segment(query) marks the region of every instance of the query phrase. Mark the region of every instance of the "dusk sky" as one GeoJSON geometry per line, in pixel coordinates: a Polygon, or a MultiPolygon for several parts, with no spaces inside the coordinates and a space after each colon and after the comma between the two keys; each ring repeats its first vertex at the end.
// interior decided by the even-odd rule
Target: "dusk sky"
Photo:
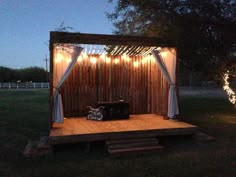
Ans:
{"type": "Polygon", "coordinates": [[[45,67],[45,55],[49,56],[48,46],[44,43],[49,40],[49,32],[54,30],[59,27],[62,22],[64,22],[64,26],[72,26],[75,32],[105,34],[111,34],[113,29],[112,22],[107,19],[105,12],[111,12],[114,8],[114,4],[108,3],[107,0],[53,0],[0,0],[0,66],[15,68],[21,68],[33,66],[45,67]]]}

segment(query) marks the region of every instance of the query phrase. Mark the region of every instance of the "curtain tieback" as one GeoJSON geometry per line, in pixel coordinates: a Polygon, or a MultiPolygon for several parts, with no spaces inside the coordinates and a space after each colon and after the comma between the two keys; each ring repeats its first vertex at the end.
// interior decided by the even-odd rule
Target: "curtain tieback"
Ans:
{"type": "Polygon", "coordinates": [[[60,88],[53,86],[54,89],[59,93],[60,93],[60,88]]]}
{"type": "Polygon", "coordinates": [[[176,88],[176,84],[169,84],[170,87],[174,89],[176,88]]]}

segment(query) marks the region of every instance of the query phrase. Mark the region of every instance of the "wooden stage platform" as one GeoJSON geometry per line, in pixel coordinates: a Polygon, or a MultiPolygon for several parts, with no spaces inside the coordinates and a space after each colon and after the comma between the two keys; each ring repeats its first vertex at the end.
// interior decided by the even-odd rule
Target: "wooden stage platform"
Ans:
{"type": "Polygon", "coordinates": [[[49,139],[51,144],[58,144],[78,142],[85,142],[100,141],[130,138],[156,137],[160,136],[183,135],[189,135],[193,134],[197,131],[197,127],[193,125],[184,122],[178,121],[168,120],[164,120],[162,116],[160,116],[153,114],[141,114],[137,115],[130,115],[130,118],[126,120],[97,121],[92,120],[88,120],[84,117],[79,118],[69,118],[64,120],[63,124],[54,123],[52,128],[50,131],[50,135],[49,139]]]}

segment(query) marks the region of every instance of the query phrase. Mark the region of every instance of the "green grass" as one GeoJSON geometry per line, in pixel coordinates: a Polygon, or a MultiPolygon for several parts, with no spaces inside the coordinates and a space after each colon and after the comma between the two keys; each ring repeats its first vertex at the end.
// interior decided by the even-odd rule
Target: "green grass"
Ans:
{"type": "Polygon", "coordinates": [[[98,144],[93,144],[91,153],[85,152],[83,145],[75,145],[58,148],[54,154],[39,157],[27,158],[23,157],[22,152],[26,144],[29,139],[37,139],[41,136],[47,135],[48,131],[48,93],[45,91],[0,91],[0,176],[7,176],[11,177],[18,176],[42,176],[44,177],[63,176],[67,177],[72,176],[236,176],[236,109],[224,98],[181,97],[181,110],[184,120],[200,127],[201,130],[217,138],[216,142],[208,143],[199,143],[191,139],[179,138],[169,139],[162,142],[166,147],[165,153],[113,159],[107,154],[102,145],[98,144]]]}

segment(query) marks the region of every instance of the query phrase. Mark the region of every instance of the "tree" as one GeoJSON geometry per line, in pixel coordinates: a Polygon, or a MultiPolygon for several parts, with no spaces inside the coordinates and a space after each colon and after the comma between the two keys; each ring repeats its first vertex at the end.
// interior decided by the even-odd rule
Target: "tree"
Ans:
{"type": "Polygon", "coordinates": [[[0,65],[0,82],[15,82],[19,80],[20,80],[23,82],[33,81],[34,82],[47,82],[47,75],[48,73],[43,68],[37,67],[32,67],[20,69],[13,69],[5,67],[1,67],[0,65]]]}
{"type": "Polygon", "coordinates": [[[3,82],[16,81],[16,75],[17,75],[15,71],[12,69],[5,67],[0,66],[0,82],[3,82]]]}
{"type": "Polygon", "coordinates": [[[18,71],[20,77],[19,81],[20,80],[23,82],[31,81],[36,82],[47,82],[47,71],[42,68],[38,67],[31,67],[27,68],[20,69],[16,70],[18,71]]]}
{"type": "Polygon", "coordinates": [[[144,35],[149,36],[156,36],[165,39],[174,41],[178,50],[178,55],[181,62],[180,67],[187,69],[189,73],[193,71],[200,72],[211,79],[218,73],[218,69],[222,62],[227,60],[227,53],[232,44],[236,42],[236,36],[234,31],[236,31],[236,0],[201,0],[203,1],[190,0],[118,0],[114,12],[107,15],[109,19],[113,22],[115,28],[114,33],[119,34],[144,35]]]}

